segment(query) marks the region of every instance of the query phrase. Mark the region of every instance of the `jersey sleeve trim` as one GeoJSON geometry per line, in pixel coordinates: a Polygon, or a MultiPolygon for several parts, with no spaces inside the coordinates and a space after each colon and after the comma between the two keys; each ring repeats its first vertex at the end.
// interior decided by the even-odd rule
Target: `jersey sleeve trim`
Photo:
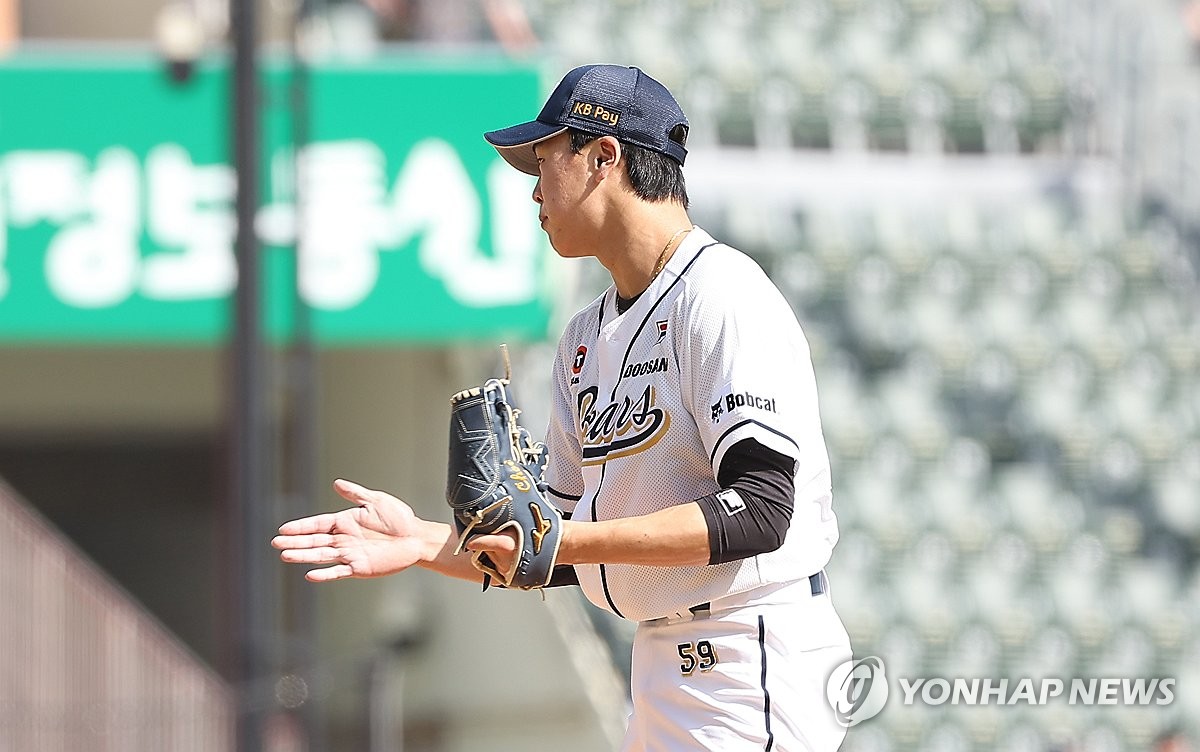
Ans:
{"type": "Polygon", "coordinates": [[[765,430],[782,438],[794,447],[798,458],[800,450],[796,441],[789,436],[759,421],[751,419],[744,419],[725,430],[714,444],[713,450],[710,454],[710,464],[714,463],[724,441],[734,432],[740,428],[749,424],[755,425],[765,430]]]}

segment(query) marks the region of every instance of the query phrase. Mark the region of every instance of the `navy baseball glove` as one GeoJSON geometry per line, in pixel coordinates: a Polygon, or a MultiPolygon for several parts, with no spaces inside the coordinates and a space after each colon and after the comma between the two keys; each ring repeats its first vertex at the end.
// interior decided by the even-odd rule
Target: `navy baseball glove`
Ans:
{"type": "Polygon", "coordinates": [[[553,573],[562,533],[562,514],[544,496],[545,447],[534,440],[517,419],[519,412],[508,399],[506,379],[489,379],[483,386],[460,392],[451,399],[447,500],[453,511],[453,522],[460,539],[455,554],[460,553],[467,542],[478,535],[516,532],[516,555],[509,570],[501,572],[486,552],[473,552],[472,563],[485,574],[485,590],[493,578],[507,588],[530,589],[546,587],[553,573]]]}

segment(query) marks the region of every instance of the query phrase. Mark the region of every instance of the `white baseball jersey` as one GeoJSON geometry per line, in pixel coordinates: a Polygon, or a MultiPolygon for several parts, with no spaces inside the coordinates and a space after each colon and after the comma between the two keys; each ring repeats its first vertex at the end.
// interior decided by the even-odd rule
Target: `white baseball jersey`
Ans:
{"type": "MultiPolygon", "coordinates": [[[[658,276],[624,314],[617,315],[614,286],[573,317],[562,336],[555,361],[553,406],[546,439],[549,455],[546,477],[553,499],[576,520],[603,520],[644,515],[718,491],[716,477],[726,450],[747,437],[795,459],[795,502],[789,530],[779,550],[724,564],[671,567],[612,564],[575,566],[582,589],[593,604],[634,621],[655,619],[768,584],[800,580],[824,568],[839,534],[832,509],[829,464],[820,424],[815,382],[807,343],[791,307],[755,262],[696,228],[689,233],[658,276]]],[[[739,497],[730,493],[725,511],[732,516],[743,512],[739,497]]]]}

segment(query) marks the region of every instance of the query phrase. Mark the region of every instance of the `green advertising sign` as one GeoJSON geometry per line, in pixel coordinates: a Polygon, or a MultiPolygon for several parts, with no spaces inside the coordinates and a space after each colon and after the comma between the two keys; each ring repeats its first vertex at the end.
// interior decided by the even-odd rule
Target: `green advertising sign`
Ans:
{"type": "MultiPolygon", "coordinates": [[[[470,338],[543,338],[548,330],[551,304],[550,253],[531,200],[532,180],[505,165],[481,137],[482,131],[527,119],[542,97],[537,69],[500,60],[387,59],[317,67],[309,73],[307,142],[297,159],[291,144],[290,72],[285,63],[269,64],[264,75],[263,196],[256,227],[263,245],[268,333],[286,339],[291,323],[296,257],[299,261],[299,291],[312,313],[312,327],[320,343],[431,341],[470,338]]],[[[185,84],[172,83],[154,57],[53,58],[25,55],[0,60],[0,342],[219,342],[228,335],[236,273],[233,251],[235,178],[229,166],[229,74],[224,61],[208,61],[185,84]]]]}

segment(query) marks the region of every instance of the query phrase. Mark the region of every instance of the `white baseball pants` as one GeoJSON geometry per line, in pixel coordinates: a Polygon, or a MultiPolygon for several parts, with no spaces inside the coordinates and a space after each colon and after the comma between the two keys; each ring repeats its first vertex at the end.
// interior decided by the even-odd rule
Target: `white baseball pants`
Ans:
{"type": "Polygon", "coordinates": [[[833,752],[839,748],[847,731],[836,721],[826,695],[826,680],[834,667],[852,657],[848,635],[833,606],[823,573],[819,585],[810,586],[809,578],[724,598],[712,604],[711,610],[640,623],[634,638],[632,665],[632,711],[622,752],[676,752],[695,750],[730,752],[761,750],[769,752],[833,752]]]}

